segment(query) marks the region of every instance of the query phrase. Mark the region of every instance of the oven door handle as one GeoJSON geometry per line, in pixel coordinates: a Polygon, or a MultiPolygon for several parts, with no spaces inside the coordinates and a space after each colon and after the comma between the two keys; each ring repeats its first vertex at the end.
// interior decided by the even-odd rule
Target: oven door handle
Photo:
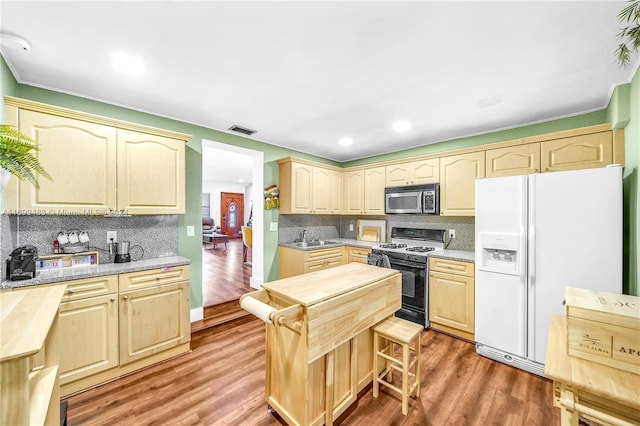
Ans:
{"type": "Polygon", "coordinates": [[[389,258],[391,265],[392,270],[395,263],[396,264],[401,266],[405,266],[413,268],[421,269],[422,268],[426,270],[427,266],[427,264],[413,262],[396,259],[389,258]]]}

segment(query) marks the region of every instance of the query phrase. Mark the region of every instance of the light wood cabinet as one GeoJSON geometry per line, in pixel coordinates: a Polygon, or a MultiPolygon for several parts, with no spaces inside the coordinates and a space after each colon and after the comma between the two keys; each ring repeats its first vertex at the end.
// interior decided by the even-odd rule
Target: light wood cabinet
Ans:
{"type": "Polygon", "coordinates": [[[474,341],[475,317],[475,299],[474,268],[473,263],[436,258],[431,257],[429,261],[429,319],[433,329],[443,331],[470,341],[474,341]]]}
{"type": "Polygon", "coordinates": [[[118,356],[118,311],[117,292],[109,295],[88,298],[60,303],[60,341],[61,345],[60,380],[62,386],[80,379],[117,367],[119,363],[118,356]]]}
{"type": "Polygon", "coordinates": [[[548,172],[572,170],[604,167],[613,162],[613,139],[611,130],[606,132],[602,132],[563,138],[541,142],[541,167],[542,172],[548,172]]]}
{"type": "Polygon", "coordinates": [[[118,143],[117,158],[117,211],[129,214],[185,214],[185,145],[184,141],[161,136],[127,130],[118,129],[117,136],[118,143]]]}
{"type": "Polygon", "coordinates": [[[390,187],[397,186],[415,185],[433,183],[439,183],[439,158],[415,161],[406,163],[396,164],[386,166],[386,186],[390,187]]]}
{"type": "Polygon", "coordinates": [[[371,249],[351,246],[347,246],[346,249],[347,259],[347,263],[353,262],[357,262],[367,264],[368,258],[368,254],[371,254],[371,249]]]}
{"type": "Polygon", "coordinates": [[[304,163],[290,161],[288,158],[279,162],[280,204],[280,213],[287,214],[338,214],[342,212],[342,172],[318,166],[314,166],[304,163]]]}
{"type": "Polygon", "coordinates": [[[87,215],[156,214],[185,214],[185,143],[191,136],[34,102],[5,96],[8,124],[18,127],[21,131],[38,141],[39,150],[36,154],[43,166],[52,177],[51,181],[38,176],[39,190],[27,182],[18,182],[11,187],[8,208],[17,208],[42,214],[87,215]],[[14,185],[18,188],[16,200],[14,194],[14,185]]]}
{"type": "Polygon", "coordinates": [[[344,174],[345,187],[344,208],[344,213],[355,215],[365,214],[372,215],[384,215],[384,210],[385,166],[366,168],[367,169],[349,171],[344,174]]]}
{"type": "Polygon", "coordinates": [[[120,280],[125,283],[138,283],[138,290],[120,292],[119,315],[120,356],[119,361],[121,365],[127,364],[186,343],[190,341],[189,296],[189,281],[181,279],[180,275],[184,272],[188,273],[188,267],[180,267],[167,270],[154,270],[120,274],[120,280]]]}
{"type": "Polygon", "coordinates": [[[492,149],[486,151],[486,177],[500,177],[526,174],[539,173],[541,169],[540,164],[541,159],[540,148],[540,143],[531,143],[533,144],[519,145],[504,148],[492,149]]]}
{"type": "Polygon", "coordinates": [[[300,275],[306,273],[320,271],[345,264],[345,250],[344,246],[339,246],[323,249],[318,249],[305,251],[284,247],[278,247],[279,259],[279,278],[283,278],[300,275]]]}
{"type": "Polygon", "coordinates": [[[23,289],[19,291],[3,293],[0,299],[0,333],[2,337],[0,355],[0,424],[5,425],[60,425],[59,352],[60,344],[58,312],[64,289],[64,285],[51,286],[23,289]],[[31,361],[32,357],[39,352],[44,352],[43,363],[33,368],[31,361]]]}
{"type": "Polygon", "coordinates": [[[37,141],[40,149],[36,154],[40,162],[51,176],[52,181],[38,176],[39,189],[29,184],[19,183],[20,191],[19,199],[21,209],[39,211],[56,214],[79,212],[90,214],[95,211],[107,212],[116,208],[116,129],[112,127],[28,110],[19,110],[19,130],[37,141]]]}
{"type": "Polygon", "coordinates": [[[483,151],[471,153],[445,157],[440,158],[440,214],[446,216],[475,216],[475,179],[485,177],[485,153],[483,151]]]}

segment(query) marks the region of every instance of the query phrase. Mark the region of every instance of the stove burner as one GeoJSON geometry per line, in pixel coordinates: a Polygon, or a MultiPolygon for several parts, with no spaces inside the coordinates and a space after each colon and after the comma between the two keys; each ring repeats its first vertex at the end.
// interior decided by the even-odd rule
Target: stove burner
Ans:
{"type": "Polygon", "coordinates": [[[385,244],[381,244],[379,247],[379,248],[392,249],[396,249],[403,248],[407,247],[407,244],[389,243],[385,244]]]}
{"type": "Polygon", "coordinates": [[[406,251],[415,252],[427,252],[435,250],[435,248],[434,247],[418,246],[416,247],[410,247],[406,249],[406,251]]]}

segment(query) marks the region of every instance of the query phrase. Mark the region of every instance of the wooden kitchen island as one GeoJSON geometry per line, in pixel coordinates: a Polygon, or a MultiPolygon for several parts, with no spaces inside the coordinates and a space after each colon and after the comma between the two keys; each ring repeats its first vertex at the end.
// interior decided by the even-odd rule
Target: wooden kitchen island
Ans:
{"type": "Polygon", "coordinates": [[[356,400],[358,392],[372,381],[372,326],[395,312],[401,305],[401,276],[398,271],[357,263],[350,264],[263,284],[263,290],[244,295],[240,300],[242,306],[266,321],[266,385],[265,394],[268,404],[290,425],[328,425],[356,400]]]}

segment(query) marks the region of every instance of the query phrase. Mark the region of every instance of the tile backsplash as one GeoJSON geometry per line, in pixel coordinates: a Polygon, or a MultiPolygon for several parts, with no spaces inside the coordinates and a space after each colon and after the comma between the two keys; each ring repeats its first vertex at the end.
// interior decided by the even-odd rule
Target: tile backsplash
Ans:
{"type": "Polygon", "coordinates": [[[117,231],[117,241],[130,241],[131,246],[130,251],[133,261],[142,257],[153,258],[178,255],[178,215],[170,215],[115,217],[75,216],[28,216],[2,215],[1,238],[1,247],[2,265],[4,269],[4,261],[15,247],[26,245],[32,245],[36,247],[39,255],[53,254],[53,242],[60,231],[69,231],[73,230],[86,231],[90,239],[90,251],[99,251],[99,260],[101,264],[113,262],[113,257],[108,254],[107,237],[107,231],[117,231]]]}
{"type": "Polygon", "coordinates": [[[402,215],[368,216],[361,217],[353,216],[321,215],[280,215],[279,216],[279,242],[291,242],[301,237],[302,230],[307,229],[307,238],[317,238],[321,239],[340,238],[356,239],[356,232],[357,220],[386,220],[386,232],[385,241],[390,241],[391,227],[412,227],[449,230],[454,229],[457,237],[450,241],[446,231],[446,244],[448,249],[457,250],[467,250],[471,251],[475,249],[475,217],[460,217],[417,215],[402,215]],[[352,224],[353,230],[349,229],[352,224]]]}

